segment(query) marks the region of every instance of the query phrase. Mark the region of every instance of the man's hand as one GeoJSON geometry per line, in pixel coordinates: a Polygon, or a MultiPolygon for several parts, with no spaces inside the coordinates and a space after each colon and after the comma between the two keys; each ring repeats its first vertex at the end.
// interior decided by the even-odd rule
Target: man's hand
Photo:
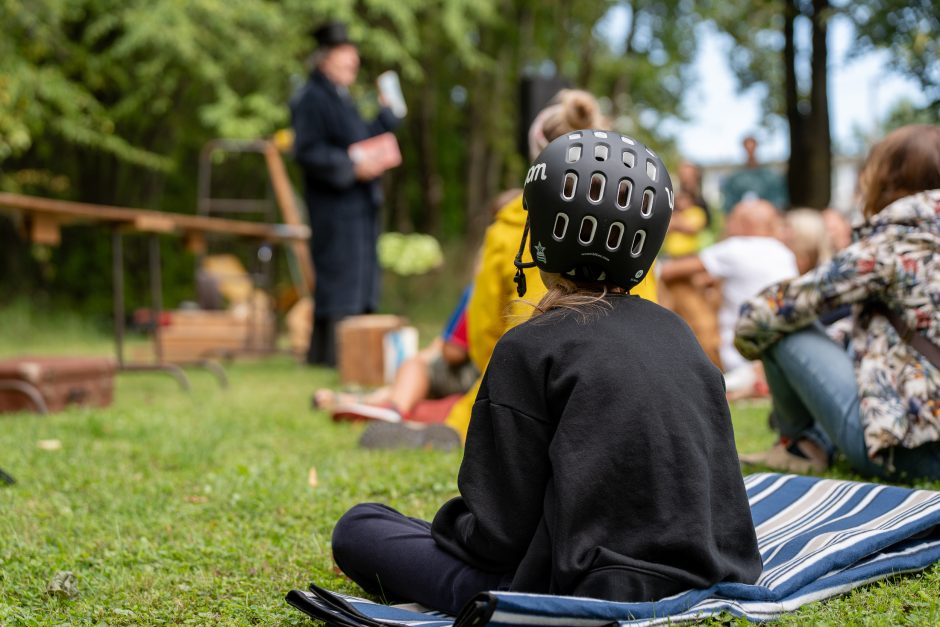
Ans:
{"type": "Polygon", "coordinates": [[[363,159],[354,163],[354,171],[356,179],[360,181],[369,181],[379,177],[384,171],[379,163],[371,159],[363,159]]]}

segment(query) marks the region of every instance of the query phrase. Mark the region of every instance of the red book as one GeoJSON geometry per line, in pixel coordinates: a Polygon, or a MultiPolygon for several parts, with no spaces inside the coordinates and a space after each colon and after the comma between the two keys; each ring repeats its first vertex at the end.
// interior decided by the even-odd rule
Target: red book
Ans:
{"type": "Polygon", "coordinates": [[[366,160],[373,161],[380,165],[383,172],[398,166],[402,163],[402,157],[395,134],[387,132],[349,145],[348,153],[351,159],[355,162],[366,160]]]}

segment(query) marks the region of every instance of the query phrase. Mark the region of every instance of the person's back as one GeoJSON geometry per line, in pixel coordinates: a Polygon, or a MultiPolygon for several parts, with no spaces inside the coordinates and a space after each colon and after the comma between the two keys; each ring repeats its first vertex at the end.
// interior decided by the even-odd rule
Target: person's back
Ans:
{"type": "Polygon", "coordinates": [[[507,376],[485,378],[476,403],[488,403],[495,420],[472,420],[459,485],[463,497],[442,508],[434,523],[435,538],[447,549],[473,552],[475,530],[459,526],[468,501],[479,519],[507,518],[503,533],[520,533],[520,538],[488,534],[486,553],[506,562],[477,565],[498,568],[518,563],[511,589],[632,601],[657,599],[692,588],[704,588],[717,582],[753,580],[761,569],[735,452],[730,417],[719,370],[708,360],[684,321],[664,308],[635,296],[613,294],[584,314],[563,309],[552,310],[507,332],[493,354],[493,368],[507,376]],[[524,502],[510,496],[515,480],[545,486],[544,493],[529,494],[524,502]],[[510,469],[499,463],[506,450],[520,451],[519,464],[510,469]],[[547,445],[548,459],[528,459],[523,450],[541,450],[547,445]],[[479,482],[481,474],[494,475],[494,482],[479,482]],[[503,551],[492,543],[505,542],[503,551]],[[491,489],[505,484],[507,491],[491,489]]]}
{"type": "Polygon", "coordinates": [[[720,354],[723,369],[727,372],[743,366],[748,362],[733,347],[734,329],[740,308],[743,303],[767,286],[782,280],[798,276],[795,256],[775,235],[779,230],[779,216],[771,204],[761,200],[743,201],[736,205],[728,219],[726,239],[702,250],[699,254],[702,265],[710,275],[722,281],[722,302],[719,312],[719,323],[721,339],[720,354]]]}

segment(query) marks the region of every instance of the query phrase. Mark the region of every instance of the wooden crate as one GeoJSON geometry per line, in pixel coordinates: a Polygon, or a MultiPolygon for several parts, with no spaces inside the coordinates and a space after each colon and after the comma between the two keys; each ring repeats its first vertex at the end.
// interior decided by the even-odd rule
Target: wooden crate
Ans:
{"type": "Polygon", "coordinates": [[[273,349],[274,322],[272,313],[259,311],[252,317],[245,312],[188,310],[170,311],[170,324],[160,328],[160,344],[164,361],[172,363],[182,363],[198,361],[202,359],[234,356],[240,352],[273,349]]]}
{"type": "Polygon", "coordinates": [[[393,315],[362,315],[345,318],[337,325],[337,341],[338,363],[341,382],[347,385],[379,386],[385,384],[385,360],[383,342],[386,333],[401,328],[406,322],[404,318],[393,315]]]}

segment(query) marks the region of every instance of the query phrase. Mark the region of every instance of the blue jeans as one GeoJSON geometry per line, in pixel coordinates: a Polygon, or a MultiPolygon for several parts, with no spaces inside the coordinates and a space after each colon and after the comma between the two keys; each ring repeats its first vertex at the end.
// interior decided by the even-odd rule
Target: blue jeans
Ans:
{"type": "Polygon", "coordinates": [[[852,360],[848,353],[826,336],[821,327],[817,325],[787,335],[763,354],[762,359],[781,435],[793,439],[809,436],[831,451],[837,449],[843,453],[852,467],[862,475],[894,479],[928,478],[934,480],[940,479],[940,442],[933,442],[914,449],[895,447],[888,454],[894,465],[893,471],[868,458],[861,425],[857,382],[852,360]]]}

